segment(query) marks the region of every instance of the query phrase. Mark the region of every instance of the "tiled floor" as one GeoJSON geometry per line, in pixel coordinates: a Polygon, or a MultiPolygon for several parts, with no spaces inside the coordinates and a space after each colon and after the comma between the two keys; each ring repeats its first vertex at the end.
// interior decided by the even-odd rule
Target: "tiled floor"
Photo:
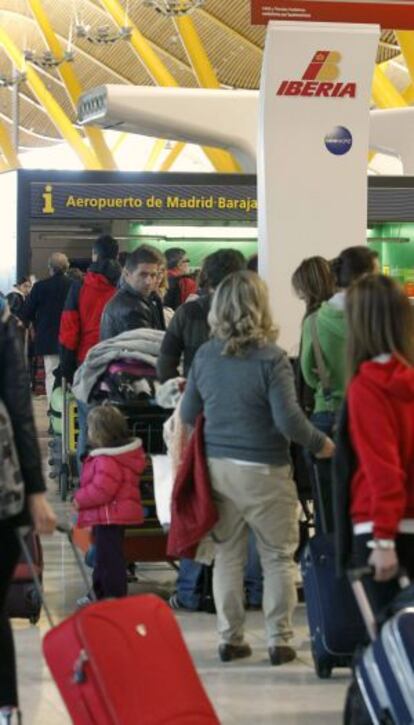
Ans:
{"type": "MultiPolygon", "coordinates": [[[[332,725],[341,723],[341,713],[348,676],[346,671],[337,670],[330,681],[319,681],[314,674],[310,656],[308,636],[303,605],[299,605],[296,614],[296,644],[299,657],[294,664],[272,669],[268,664],[261,613],[247,613],[247,638],[254,648],[254,656],[242,662],[225,665],[218,663],[214,616],[205,614],[178,613],[179,622],[196,665],[221,721],[225,725],[295,725],[332,725]]],[[[21,698],[26,725],[67,725],[71,722],[41,655],[41,638],[48,627],[43,614],[39,626],[16,621],[14,625],[18,657],[21,698]]],[[[60,534],[43,541],[45,553],[45,587],[54,617],[58,621],[73,611],[76,599],[84,591],[67,543],[60,534]]],[[[175,575],[162,565],[155,570],[143,565],[138,571],[139,581],[132,589],[137,592],[150,591],[165,595],[173,588],[175,575]]],[[[55,485],[50,483],[50,497],[61,520],[68,520],[68,506],[59,502],[54,490],[55,485]]],[[[44,402],[38,401],[36,406],[39,417],[43,446],[46,451],[44,428],[44,402]]]]}

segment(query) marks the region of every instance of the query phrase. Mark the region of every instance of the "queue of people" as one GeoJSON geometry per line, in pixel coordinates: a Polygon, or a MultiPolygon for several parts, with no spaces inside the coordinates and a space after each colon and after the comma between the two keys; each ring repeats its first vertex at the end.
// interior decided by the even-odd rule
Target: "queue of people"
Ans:
{"type": "MultiPolygon", "coordinates": [[[[21,292],[16,288],[10,301],[17,316],[33,321],[39,337],[38,350],[47,357],[48,393],[51,373],[59,364],[69,383],[96,343],[138,330],[155,330],[163,336],[156,367],[161,383],[179,377],[187,381],[180,405],[181,422],[193,427],[201,414],[204,418],[204,444],[211,489],[219,520],[210,534],[214,542],[213,592],[217,612],[218,654],[222,663],[251,656],[251,644],[245,640],[245,572],[250,536],[257,551],[263,579],[263,606],[269,661],[275,667],[296,659],[292,618],[296,602],[294,557],[298,544],[298,483],[293,477],[290,447],[294,443],[316,459],[330,528],[339,532],[337,554],[343,568],[368,563],[375,569],[368,593],[377,609],[390,601],[396,592],[395,576],[401,566],[414,577],[414,314],[407,297],[396,283],[379,273],[377,256],[364,246],[346,249],[333,262],[316,257],[304,261],[291,278],[294,291],[306,304],[296,376],[290,360],[277,343],[279,322],[272,319],[266,284],[237,250],[224,249],[209,256],[203,264],[201,288],[190,284],[187,258],[178,247],[165,257],[147,244],[128,254],[120,267],[116,240],[100,236],[93,248],[93,263],[83,280],[73,282],[67,277],[68,261],[64,255],[51,255],[49,279],[35,284],[21,312],[21,292]],[[52,304],[56,319],[45,322],[44,309],[52,304]],[[177,308],[171,320],[164,308],[177,308]]],[[[129,435],[123,416],[110,406],[93,407],[83,402],[80,407],[82,473],[80,487],[73,498],[79,525],[95,526],[97,552],[92,585],[98,598],[126,594],[126,573],[121,551],[125,525],[143,521],[138,481],[145,462],[142,447],[129,435]]],[[[0,397],[10,418],[25,489],[26,506],[18,517],[0,518],[0,620],[0,714],[18,708],[13,641],[3,603],[19,552],[16,527],[31,520],[39,534],[52,532],[56,519],[46,500],[24,356],[15,321],[4,300],[0,299],[0,397]]],[[[197,609],[185,603],[197,594],[198,563],[183,558],[172,608],[197,609]]]]}

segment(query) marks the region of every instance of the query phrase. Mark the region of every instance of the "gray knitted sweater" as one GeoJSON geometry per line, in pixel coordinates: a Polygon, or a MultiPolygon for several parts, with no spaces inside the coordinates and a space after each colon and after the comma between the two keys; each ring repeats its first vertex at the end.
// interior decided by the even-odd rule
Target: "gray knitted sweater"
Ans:
{"type": "Polygon", "coordinates": [[[232,357],[222,354],[224,344],[215,338],[204,345],[198,351],[191,368],[181,407],[181,417],[185,423],[193,424],[198,414],[204,410],[206,453],[208,457],[225,458],[282,466],[290,463],[289,448],[290,441],[297,442],[314,453],[320,452],[326,437],[310,423],[303,413],[297,401],[292,368],[285,352],[275,345],[251,349],[244,357],[232,357]]]}

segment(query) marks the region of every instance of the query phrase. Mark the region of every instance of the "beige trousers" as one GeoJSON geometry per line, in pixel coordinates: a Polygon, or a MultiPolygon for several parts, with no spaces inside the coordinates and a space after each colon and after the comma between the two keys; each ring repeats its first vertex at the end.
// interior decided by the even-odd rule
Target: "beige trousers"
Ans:
{"type": "Polygon", "coordinates": [[[209,458],[208,462],[213,490],[213,496],[219,512],[220,519],[213,531],[213,537],[216,543],[216,554],[213,575],[213,586],[217,615],[217,624],[220,642],[238,644],[243,641],[245,617],[243,582],[244,568],[247,557],[248,527],[252,529],[255,535],[264,577],[263,608],[268,646],[288,643],[293,636],[292,617],[296,602],[294,553],[298,544],[298,500],[290,466],[279,467],[259,464],[243,465],[228,459],[209,458]]]}

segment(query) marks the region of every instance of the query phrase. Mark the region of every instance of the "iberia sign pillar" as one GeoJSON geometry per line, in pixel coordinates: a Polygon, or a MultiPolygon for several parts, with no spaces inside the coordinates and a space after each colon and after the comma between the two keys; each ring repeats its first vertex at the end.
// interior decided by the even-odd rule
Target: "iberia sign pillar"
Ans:
{"type": "Polygon", "coordinates": [[[258,162],[259,242],[259,270],[269,284],[272,310],[281,327],[281,344],[290,352],[297,345],[304,308],[294,297],[290,281],[293,271],[304,258],[319,254],[331,260],[342,248],[365,243],[367,212],[367,168],[370,92],[380,30],[378,26],[322,23],[272,22],[268,24],[260,91],[258,162]]]}

